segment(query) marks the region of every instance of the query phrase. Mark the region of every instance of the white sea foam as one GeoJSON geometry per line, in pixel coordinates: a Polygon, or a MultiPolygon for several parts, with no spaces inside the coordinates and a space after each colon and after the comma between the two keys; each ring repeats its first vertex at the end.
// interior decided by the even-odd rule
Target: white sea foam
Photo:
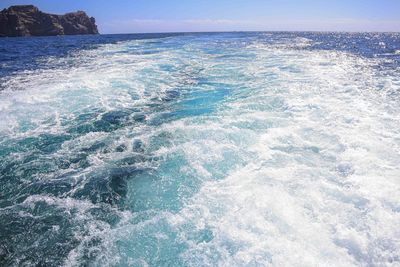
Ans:
{"type": "MultiPolygon", "coordinates": [[[[202,99],[197,94],[207,92],[205,99],[190,105],[212,107],[213,111],[204,115],[186,116],[156,125],[127,126],[110,133],[89,133],[65,142],[56,154],[60,157],[102,141],[112,148],[122,143],[130,147],[123,153],[91,153],[89,170],[106,168],[108,162],[133,154],[131,142],[139,138],[159,161],[144,163],[156,170],[150,175],[139,176],[128,182],[127,211],[119,215],[124,219],[113,227],[97,222],[91,227],[89,215],[84,212],[93,204],[70,199],[60,200],[42,196],[40,201],[82,209],[79,219],[89,232],[69,255],[66,265],[80,265],[89,248],[98,256],[93,265],[116,265],[123,264],[137,266],[167,265],[204,266],[367,266],[399,264],[400,238],[400,220],[399,177],[400,153],[399,108],[387,92],[400,90],[400,82],[397,77],[384,76],[373,68],[375,61],[364,59],[345,53],[329,51],[304,51],[290,44],[266,45],[257,41],[238,50],[229,43],[219,44],[233,53],[249,55],[249,59],[238,62],[236,58],[219,60],[217,56],[204,53],[202,43],[187,45],[179,50],[164,50],[152,55],[131,54],[144,43],[137,41],[104,46],[97,50],[83,52],[77,56],[83,63],[68,71],[56,70],[25,73],[9,81],[0,101],[0,117],[3,121],[0,131],[13,139],[50,132],[64,133],[67,129],[66,122],[91,109],[99,110],[98,117],[109,111],[138,107],[146,112],[153,111],[145,106],[175,88],[186,94],[176,102],[186,108],[185,101],[202,99]],[[219,101],[212,103],[213,92],[229,90],[219,101]],[[164,63],[179,70],[171,73],[160,68],[164,63]],[[102,244],[90,248],[90,241],[97,236],[102,244]],[[24,123],[31,125],[25,132],[20,130],[24,123]],[[23,88],[31,88],[28,95],[23,88]]],[[[166,109],[147,114],[149,122],[172,110],[166,109]]],[[[307,46],[310,40],[298,39],[300,46],[307,46]]],[[[38,202],[37,197],[30,197],[25,203],[38,202]]]]}
{"type": "Polygon", "coordinates": [[[188,265],[253,266],[263,265],[284,266],[332,266],[391,265],[399,261],[399,198],[397,193],[400,189],[398,164],[400,163],[398,113],[388,112],[384,97],[378,95],[374,88],[385,77],[376,77],[367,62],[346,54],[326,52],[298,52],[283,50],[272,50],[267,47],[257,51],[259,58],[249,66],[250,71],[257,69],[254,85],[259,85],[251,97],[228,100],[214,119],[204,121],[192,120],[168,126],[178,136],[189,135],[188,142],[180,146],[188,161],[204,168],[213,160],[215,168],[202,175],[208,177],[211,173],[214,177],[227,160],[232,168],[227,170],[223,180],[205,182],[200,191],[179,214],[167,218],[188,248],[180,255],[188,265]],[[190,239],[194,231],[211,230],[213,239],[204,241],[190,239]],[[270,71],[276,73],[276,79],[266,87],[261,74],[270,71]],[[268,111],[268,103],[280,97],[284,102],[268,111]],[[256,122],[264,127],[248,129],[248,125],[256,122]]]}

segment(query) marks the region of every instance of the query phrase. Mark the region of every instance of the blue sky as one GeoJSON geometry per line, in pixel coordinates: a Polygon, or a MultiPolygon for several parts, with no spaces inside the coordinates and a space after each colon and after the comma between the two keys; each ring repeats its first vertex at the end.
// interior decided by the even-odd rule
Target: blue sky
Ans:
{"type": "Polygon", "coordinates": [[[78,10],[84,10],[91,16],[95,17],[101,33],[167,32],[184,31],[232,31],[251,30],[255,31],[270,30],[304,30],[327,31],[400,31],[400,0],[55,0],[0,0],[0,9],[17,4],[33,4],[39,7],[43,12],[62,13],[78,10]]]}

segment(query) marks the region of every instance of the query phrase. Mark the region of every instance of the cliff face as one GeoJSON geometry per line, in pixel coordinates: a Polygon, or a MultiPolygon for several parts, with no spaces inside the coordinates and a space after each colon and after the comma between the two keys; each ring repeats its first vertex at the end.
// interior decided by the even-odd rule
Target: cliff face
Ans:
{"type": "Polygon", "coordinates": [[[0,12],[0,36],[3,37],[7,36],[11,37],[20,36],[42,36],[65,35],[90,34],[98,34],[97,26],[96,26],[94,17],[89,18],[85,12],[81,11],[74,12],[63,15],[58,15],[43,13],[36,7],[32,5],[25,5],[21,6],[13,6],[0,12]]]}

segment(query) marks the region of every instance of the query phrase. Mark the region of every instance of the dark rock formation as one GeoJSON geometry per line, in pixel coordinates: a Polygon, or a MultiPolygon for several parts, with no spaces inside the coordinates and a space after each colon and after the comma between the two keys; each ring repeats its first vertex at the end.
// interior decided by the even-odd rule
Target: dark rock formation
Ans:
{"type": "Polygon", "coordinates": [[[97,26],[96,26],[94,17],[89,18],[85,12],[79,11],[62,15],[49,14],[41,12],[38,8],[32,5],[23,5],[19,6],[13,6],[0,12],[0,37],[10,36],[8,37],[23,36],[42,36],[65,35],[92,34],[98,34],[97,26]]]}

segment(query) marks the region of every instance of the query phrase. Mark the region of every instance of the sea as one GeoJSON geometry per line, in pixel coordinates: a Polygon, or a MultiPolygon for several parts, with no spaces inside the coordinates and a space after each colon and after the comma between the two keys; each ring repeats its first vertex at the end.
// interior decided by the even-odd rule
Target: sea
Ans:
{"type": "Polygon", "coordinates": [[[238,32],[216,33],[180,33],[4,38],[0,39],[0,266],[400,266],[400,33],[238,32]]]}

